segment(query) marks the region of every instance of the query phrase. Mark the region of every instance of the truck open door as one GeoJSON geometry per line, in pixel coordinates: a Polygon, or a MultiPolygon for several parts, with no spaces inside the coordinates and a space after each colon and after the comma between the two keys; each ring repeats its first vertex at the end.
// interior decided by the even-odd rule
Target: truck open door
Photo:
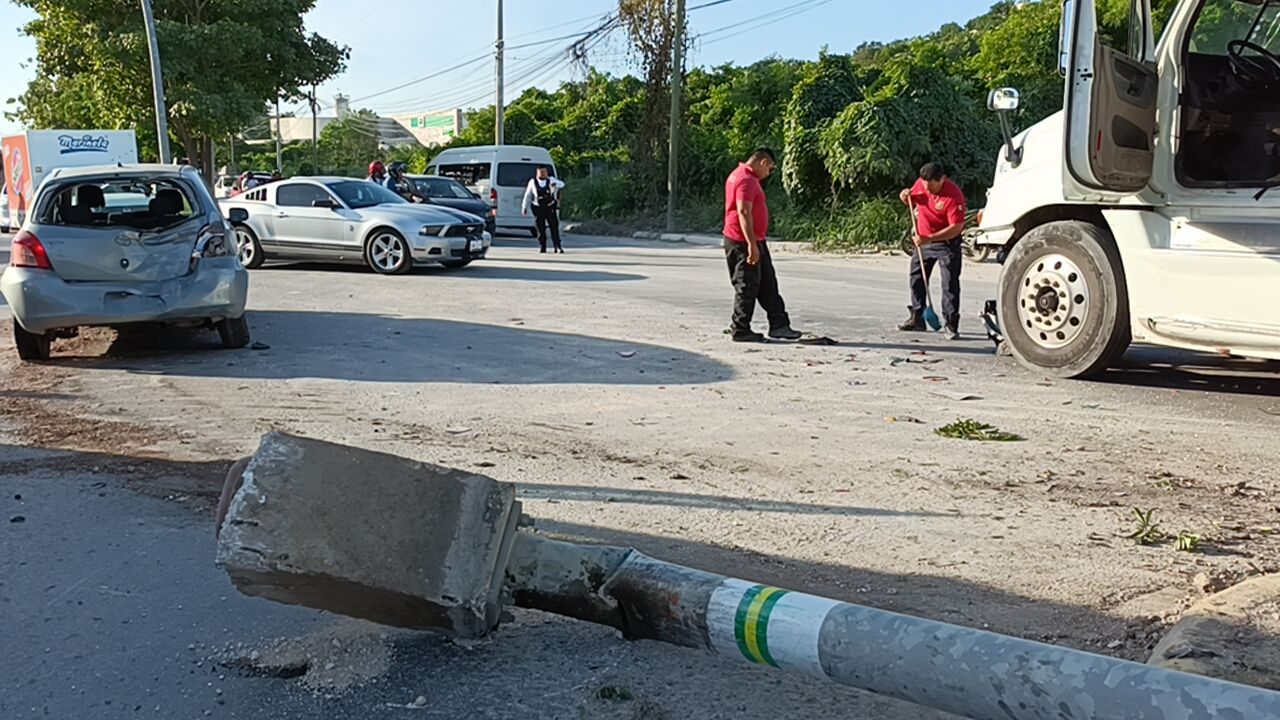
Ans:
{"type": "Polygon", "coordinates": [[[1154,34],[1150,0],[1131,0],[1129,46],[1125,52],[1104,46],[1099,35],[1095,0],[1063,0],[1060,69],[1065,76],[1065,161],[1064,186],[1067,200],[1097,199],[1140,191],[1151,179],[1154,153],[1159,78],[1154,61],[1154,34]]]}

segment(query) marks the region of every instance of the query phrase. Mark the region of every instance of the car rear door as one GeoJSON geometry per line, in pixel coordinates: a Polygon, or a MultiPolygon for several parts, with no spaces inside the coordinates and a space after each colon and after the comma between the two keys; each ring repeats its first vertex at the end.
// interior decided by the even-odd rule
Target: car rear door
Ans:
{"type": "Polygon", "coordinates": [[[85,207],[78,218],[67,221],[55,206],[64,192],[69,194],[66,207],[75,207],[84,200],[79,186],[59,185],[50,187],[46,193],[49,197],[38,202],[39,219],[28,226],[45,248],[54,271],[65,280],[85,282],[156,282],[174,279],[188,274],[197,237],[206,219],[191,200],[194,196],[191,188],[181,181],[168,181],[152,186],[146,211],[133,208],[135,215],[148,212],[156,197],[155,192],[181,192],[182,198],[175,212],[165,214],[154,223],[146,222],[132,227],[110,220],[126,213],[98,211],[85,207]],[[88,223],[79,223],[80,218],[89,218],[88,223]]]}

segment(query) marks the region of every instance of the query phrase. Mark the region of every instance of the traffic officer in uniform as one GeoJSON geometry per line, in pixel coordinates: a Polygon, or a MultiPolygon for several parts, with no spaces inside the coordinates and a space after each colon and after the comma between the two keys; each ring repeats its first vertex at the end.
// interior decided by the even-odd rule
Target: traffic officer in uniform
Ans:
{"type": "Polygon", "coordinates": [[[945,335],[948,340],[957,340],[960,315],[960,279],[963,259],[962,242],[966,212],[966,202],[962,191],[945,173],[940,164],[931,162],[921,168],[917,182],[900,193],[901,202],[916,210],[914,241],[919,251],[912,255],[909,284],[911,294],[910,317],[898,330],[921,332],[925,331],[924,309],[926,304],[927,279],[935,266],[940,267],[943,293],[942,307],[945,335]]]}
{"type": "Polygon", "coordinates": [[[527,217],[531,204],[534,214],[541,254],[547,252],[547,231],[549,226],[555,253],[563,253],[560,234],[558,213],[560,192],[565,186],[564,182],[550,175],[548,167],[542,166],[537,169],[536,177],[530,180],[522,201],[522,215],[527,217]]]}

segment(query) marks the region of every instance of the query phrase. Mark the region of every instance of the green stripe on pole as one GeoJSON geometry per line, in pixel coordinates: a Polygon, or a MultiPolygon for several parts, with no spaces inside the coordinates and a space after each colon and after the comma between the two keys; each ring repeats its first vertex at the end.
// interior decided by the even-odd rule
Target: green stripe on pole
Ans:
{"type": "Polygon", "coordinates": [[[745,634],[745,626],[750,606],[758,595],[764,590],[764,586],[756,585],[745,592],[738,606],[735,617],[734,629],[735,637],[740,651],[744,657],[753,662],[760,662],[751,652],[747,644],[745,634]]]}
{"type": "Polygon", "coordinates": [[[788,594],[788,591],[783,590],[772,595],[766,600],[762,609],[757,624],[757,643],[764,661],[769,665],[775,668],[779,667],[772,657],[768,648],[768,625],[772,610],[779,600],[788,594]]]}

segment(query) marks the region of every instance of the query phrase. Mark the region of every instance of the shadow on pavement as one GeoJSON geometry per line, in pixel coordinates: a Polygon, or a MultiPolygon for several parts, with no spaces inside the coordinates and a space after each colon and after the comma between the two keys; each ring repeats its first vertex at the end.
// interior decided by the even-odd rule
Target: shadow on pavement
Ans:
{"type": "MultiPolygon", "coordinates": [[[[439,266],[425,266],[414,268],[410,276],[456,275],[479,279],[507,280],[558,283],[639,281],[647,279],[647,276],[629,273],[616,273],[604,271],[580,271],[543,268],[517,268],[492,265],[492,261],[479,261],[465,268],[450,269],[439,266]]],[[[373,274],[367,267],[357,264],[297,262],[273,262],[251,272],[279,272],[293,270],[336,273],[373,274]]]]}
{"type": "Polygon", "coordinates": [[[526,484],[522,483],[517,485],[519,497],[524,500],[582,501],[595,503],[608,502],[614,503],[739,511],[783,513],[805,515],[825,515],[859,517],[955,517],[951,514],[914,511],[899,511],[874,508],[781,502],[761,499],[741,498],[648,490],[635,490],[607,487],[526,484]]]}
{"type": "Polygon", "coordinates": [[[369,314],[267,311],[248,314],[254,338],[270,346],[267,350],[218,352],[217,336],[209,332],[154,331],[119,334],[102,357],[62,356],[55,345],[55,363],[93,369],[115,369],[142,374],[267,379],[315,378],[371,382],[422,382],[496,384],[594,384],[669,385],[715,383],[731,379],[735,372],[727,365],[695,353],[667,347],[595,337],[437,319],[408,319],[369,314]]]}
{"type": "Polygon", "coordinates": [[[1161,389],[1199,391],[1216,394],[1231,394],[1273,397],[1280,398],[1280,362],[1237,358],[1151,347],[1134,347],[1127,352],[1120,365],[1094,378],[1096,382],[1107,384],[1119,384],[1161,389]]]}

